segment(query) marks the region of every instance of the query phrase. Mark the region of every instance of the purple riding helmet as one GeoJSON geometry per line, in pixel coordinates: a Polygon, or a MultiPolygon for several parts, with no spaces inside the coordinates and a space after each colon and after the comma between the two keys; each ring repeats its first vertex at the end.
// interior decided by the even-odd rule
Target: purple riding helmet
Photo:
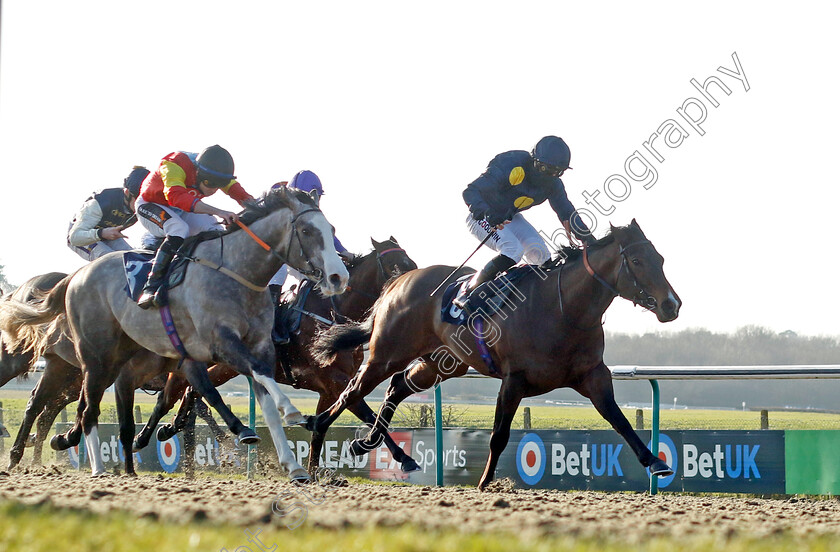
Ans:
{"type": "Polygon", "coordinates": [[[304,191],[308,193],[315,190],[319,196],[324,195],[322,184],[318,176],[314,172],[307,170],[303,170],[296,174],[289,183],[289,186],[304,191]]]}

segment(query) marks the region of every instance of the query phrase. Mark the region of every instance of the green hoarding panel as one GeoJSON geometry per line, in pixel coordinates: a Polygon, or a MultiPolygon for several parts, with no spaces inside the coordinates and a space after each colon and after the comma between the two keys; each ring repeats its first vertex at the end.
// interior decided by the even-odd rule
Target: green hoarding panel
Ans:
{"type": "Polygon", "coordinates": [[[790,430],[785,432],[785,448],[786,494],[840,494],[840,431],[816,430],[790,430]]]}

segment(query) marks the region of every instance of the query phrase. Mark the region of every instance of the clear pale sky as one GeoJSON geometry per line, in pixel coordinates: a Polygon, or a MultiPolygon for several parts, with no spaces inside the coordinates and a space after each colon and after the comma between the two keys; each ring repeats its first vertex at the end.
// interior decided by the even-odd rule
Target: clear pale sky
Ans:
{"type": "MultiPolygon", "coordinates": [[[[840,335],[836,208],[839,198],[837,168],[840,121],[837,8],[827,3],[653,3],[467,2],[115,2],[6,0],[0,23],[0,178],[2,193],[0,260],[10,281],[17,284],[41,272],[74,270],[84,263],[64,245],[67,227],[76,210],[94,189],[118,186],[134,164],[154,167],[162,156],[174,150],[198,151],[217,142],[233,153],[241,183],[254,195],[306,168],[320,175],[327,192],[321,204],[345,245],[361,254],[370,250],[370,240],[395,236],[419,265],[458,264],[478,245],[465,229],[462,191],[500,151],[531,148],[542,135],[557,134],[570,143],[573,169],[563,177],[571,202],[596,214],[598,236],[635,218],[666,259],[666,274],[684,302],[679,320],[663,326],[653,316],[618,299],[607,313],[606,329],[625,332],[672,331],[697,326],[725,332],[750,323],[812,335],[840,335]],[[637,150],[658,173],[650,188],[628,178],[625,162],[637,150]],[[676,111],[692,98],[706,108],[701,134],[676,111]],[[732,93],[710,84],[716,108],[691,84],[715,75],[732,93]],[[616,173],[630,183],[629,195],[618,179],[608,186],[616,201],[607,197],[604,183],[616,173]],[[717,70],[738,71],[732,54],[738,55],[743,80],[717,70]],[[663,134],[651,144],[661,160],[643,146],[657,130],[663,134]],[[583,195],[598,194],[602,215],[583,195]],[[684,137],[669,120],[685,128],[684,137]]],[[[526,218],[549,235],[560,226],[547,203],[527,211],[526,218]]],[[[470,264],[476,268],[493,255],[485,249],[470,264]]],[[[215,195],[209,202],[230,209],[236,204],[215,195]]],[[[702,114],[697,104],[687,106],[686,115],[698,119],[702,114]]],[[[640,161],[629,166],[642,175],[640,161]]]]}

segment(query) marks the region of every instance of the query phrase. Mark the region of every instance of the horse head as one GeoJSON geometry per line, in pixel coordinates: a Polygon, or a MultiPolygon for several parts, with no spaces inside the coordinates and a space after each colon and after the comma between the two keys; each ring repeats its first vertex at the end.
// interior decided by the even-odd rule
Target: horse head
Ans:
{"type": "Polygon", "coordinates": [[[623,227],[611,227],[611,233],[618,244],[621,257],[621,266],[616,283],[616,289],[622,297],[655,313],[660,322],[672,321],[678,317],[681,301],[664,275],[663,267],[664,259],[646,237],[634,218],[629,226],[623,227]]]}
{"type": "Polygon", "coordinates": [[[388,240],[382,242],[378,242],[372,238],[371,239],[380,269],[385,274],[386,279],[397,276],[418,268],[415,262],[411,259],[393,236],[390,236],[388,240]]]}
{"type": "Polygon", "coordinates": [[[334,230],[311,196],[304,192],[286,187],[281,187],[269,191],[256,208],[273,212],[281,212],[280,207],[287,207],[291,212],[291,220],[284,239],[279,239],[280,243],[272,244],[274,252],[285,262],[315,282],[324,296],[329,296],[343,293],[349,280],[349,273],[335,250],[333,238],[334,230]]]}

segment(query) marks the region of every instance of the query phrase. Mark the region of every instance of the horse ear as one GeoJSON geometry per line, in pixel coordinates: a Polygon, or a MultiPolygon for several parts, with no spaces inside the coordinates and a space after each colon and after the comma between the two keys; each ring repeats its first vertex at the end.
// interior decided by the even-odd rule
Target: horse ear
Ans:
{"type": "Polygon", "coordinates": [[[375,240],[371,237],[371,242],[375,250],[376,249],[381,245],[381,244],[375,240]]]}
{"type": "Polygon", "coordinates": [[[633,218],[631,222],[631,225],[637,227],[635,228],[639,228],[639,226],[635,218],[633,218]]]}
{"type": "Polygon", "coordinates": [[[610,230],[611,232],[615,230],[615,228],[610,221],[609,226],[610,224],[610,230]]]}
{"type": "Polygon", "coordinates": [[[317,206],[318,204],[319,206],[319,200],[320,198],[316,190],[312,189],[308,194],[317,206]]]}
{"type": "Polygon", "coordinates": [[[396,239],[392,236],[389,237],[389,238],[391,242],[392,242],[397,245],[399,245],[396,239]]]}

